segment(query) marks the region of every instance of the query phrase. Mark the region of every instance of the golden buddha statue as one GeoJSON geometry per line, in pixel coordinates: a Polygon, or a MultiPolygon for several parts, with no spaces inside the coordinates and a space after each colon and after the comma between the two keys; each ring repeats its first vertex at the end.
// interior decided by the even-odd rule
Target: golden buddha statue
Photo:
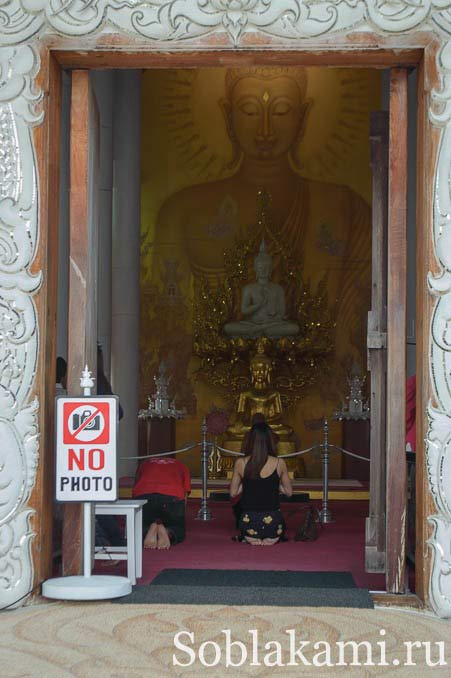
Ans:
{"type": "MultiPolygon", "coordinates": [[[[272,372],[272,360],[265,354],[264,343],[260,341],[257,344],[257,351],[250,361],[251,388],[242,392],[239,397],[237,408],[236,422],[227,429],[227,438],[224,447],[233,451],[241,451],[244,439],[255,420],[255,415],[262,415],[277,437],[277,454],[286,454],[296,452],[296,447],[293,429],[282,422],[283,408],[280,393],[274,389],[271,382],[272,372]]],[[[303,463],[294,458],[288,461],[288,468],[298,475],[303,475],[303,463]]],[[[223,467],[226,471],[233,467],[233,460],[230,465],[226,457],[223,467]]]]}
{"type": "Polygon", "coordinates": [[[258,413],[264,415],[265,420],[278,436],[288,436],[292,435],[292,429],[282,423],[281,419],[283,410],[280,393],[272,388],[271,380],[272,368],[271,359],[264,353],[264,349],[260,343],[256,353],[250,361],[251,388],[241,393],[238,400],[236,421],[227,431],[236,440],[242,441],[246,433],[251,428],[254,415],[258,413]]]}

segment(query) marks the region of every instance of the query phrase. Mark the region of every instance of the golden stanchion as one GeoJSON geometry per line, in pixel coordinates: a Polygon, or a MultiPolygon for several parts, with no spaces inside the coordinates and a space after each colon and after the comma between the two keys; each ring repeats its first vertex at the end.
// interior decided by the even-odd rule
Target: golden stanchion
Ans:
{"type": "Polygon", "coordinates": [[[211,446],[211,450],[209,455],[208,464],[208,475],[209,479],[214,480],[222,477],[223,466],[222,461],[222,457],[220,452],[218,448],[218,441],[217,436],[214,436],[213,444],[211,446]]]}

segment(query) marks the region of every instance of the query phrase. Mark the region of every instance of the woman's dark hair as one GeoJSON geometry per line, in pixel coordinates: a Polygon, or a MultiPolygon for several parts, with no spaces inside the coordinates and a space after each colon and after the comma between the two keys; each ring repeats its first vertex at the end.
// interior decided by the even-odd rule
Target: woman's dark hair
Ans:
{"type": "Polygon", "coordinates": [[[264,422],[253,424],[246,442],[246,449],[242,449],[245,454],[251,456],[245,467],[244,476],[247,479],[255,479],[260,477],[260,473],[269,456],[276,456],[275,445],[276,439],[269,425],[264,422]]]}

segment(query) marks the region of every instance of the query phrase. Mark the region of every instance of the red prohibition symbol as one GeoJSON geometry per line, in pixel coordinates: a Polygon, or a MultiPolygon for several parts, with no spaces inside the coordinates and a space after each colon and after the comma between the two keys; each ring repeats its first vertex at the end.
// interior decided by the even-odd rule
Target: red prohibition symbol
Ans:
{"type": "Polygon", "coordinates": [[[110,436],[109,425],[109,403],[92,401],[87,399],[76,402],[64,403],[63,410],[63,444],[77,445],[89,443],[100,445],[109,443],[110,436]]]}

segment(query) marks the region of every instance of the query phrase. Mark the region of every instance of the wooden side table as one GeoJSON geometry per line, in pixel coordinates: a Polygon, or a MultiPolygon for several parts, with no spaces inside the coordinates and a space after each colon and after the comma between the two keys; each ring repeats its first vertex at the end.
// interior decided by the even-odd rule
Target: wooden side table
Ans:
{"type": "Polygon", "coordinates": [[[117,500],[116,502],[95,504],[95,515],[126,515],[126,546],[99,546],[95,548],[95,553],[94,558],[101,560],[127,560],[127,577],[134,586],[136,583],[136,579],[142,577],[142,549],[143,545],[142,524],[142,506],[148,502],[144,499],[132,499],[128,500],[117,500]]]}

